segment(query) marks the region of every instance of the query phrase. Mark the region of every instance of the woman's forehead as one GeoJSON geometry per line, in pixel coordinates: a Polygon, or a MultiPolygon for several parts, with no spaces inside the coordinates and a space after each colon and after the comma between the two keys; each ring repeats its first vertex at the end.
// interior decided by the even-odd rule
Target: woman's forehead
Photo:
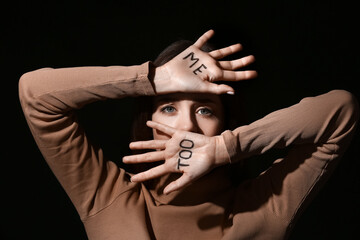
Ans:
{"type": "Polygon", "coordinates": [[[160,95],[155,97],[154,99],[154,103],[158,104],[162,102],[173,102],[186,100],[195,101],[193,102],[207,103],[220,104],[221,106],[221,101],[219,95],[206,93],[171,93],[173,94],[160,95]]]}

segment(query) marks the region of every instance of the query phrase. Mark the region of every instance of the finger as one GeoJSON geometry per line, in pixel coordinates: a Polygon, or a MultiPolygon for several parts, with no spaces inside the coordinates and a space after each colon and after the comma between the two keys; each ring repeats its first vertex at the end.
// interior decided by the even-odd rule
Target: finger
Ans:
{"type": "Polygon", "coordinates": [[[251,79],[257,77],[257,72],[252,70],[244,71],[230,71],[226,70],[223,72],[223,76],[222,80],[227,81],[238,81],[251,79]]]}
{"type": "Polygon", "coordinates": [[[249,65],[255,61],[255,57],[252,55],[235,60],[229,61],[219,61],[219,64],[222,69],[229,70],[235,70],[246,66],[249,65]]]}
{"type": "Polygon", "coordinates": [[[167,140],[151,140],[147,141],[142,141],[134,142],[130,143],[129,147],[133,150],[140,149],[164,149],[166,144],[167,140]]]}
{"type": "Polygon", "coordinates": [[[134,182],[141,182],[155,178],[162,176],[169,172],[163,163],[162,165],[155,167],[144,172],[142,172],[131,177],[131,181],[134,182]]]}
{"type": "Polygon", "coordinates": [[[147,121],[147,126],[148,126],[155,129],[160,131],[170,136],[172,136],[176,131],[177,130],[173,128],[163,124],[152,121],[147,121]]]}
{"type": "Polygon", "coordinates": [[[234,95],[235,93],[234,89],[231,87],[227,85],[223,84],[221,84],[209,83],[209,88],[208,86],[207,92],[220,95],[221,94],[227,94],[234,95]]]}
{"type": "Polygon", "coordinates": [[[141,154],[131,155],[123,157],[123,162],[127,164],[142,163],[150,162],[154,162],[158,161],[165,160],[164,155],[164,151],[153,151],[155,152],[150,152],[141,154]]]}
{"type": "Polygon", "coordinates": [[[197,48],[201,48],[214,34],[214,30],[209,30],[206,32],[200,37],[198,39],[194,44],[194,46],[199,47],[197,48]]]}
{"type": "Polygon", "coordinates": [[[242,45],[240,44],[236,44],[220,49],[211,51],[209,54],[209,55],[215,59],[220,59],[237,52],[241,50],[242,49],[242,45]]]}
{"type": "Polygon", "coordinates": [[[183,174],[180,178],[175,181],[171,182],[170,184],[166,186],[163,192],[165,194],[169,194],[169,193],[180,189],[184,187],[190,183],[191,179],[185,174],[183,174]]]}

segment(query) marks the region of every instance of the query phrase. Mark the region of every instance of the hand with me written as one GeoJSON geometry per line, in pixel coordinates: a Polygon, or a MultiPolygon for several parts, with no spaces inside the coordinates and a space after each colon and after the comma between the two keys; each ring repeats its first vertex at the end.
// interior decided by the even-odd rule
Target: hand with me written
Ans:
{"type": "Polygon", "coordinates": [[[240,71],[234,71],[252,63],[255,59],[253,55],[229,61],[218,61],[221,59],[239,51],[243,48],[240,44],[236,44],[209,52],[205,52],[200,49],[214,34],[214,30],[210,30],[205,33],[192,45],[171,60],[160,67],[156,67],[153,78],[155,89],[157,94],[166,94],[176,92],[194,92],[205,93],[222,94],[226,93],[230,94],[234,94],[234,89],[227,85],[213,83],[219,81],[238,81],[250,79],[257,76],[257,72],[252,70],[240,71]]]}
{"type": "Polygon", "coordinates": [[[132,182],[140,182],[159,177],[168,173],[176,172],[184,174],[164,188],[164,195],[184,187],[207,173],[216,167],[229,163],[229,159],[225,144],[222,136],[217,136],[209,137],[201,134],[180,130],[152,121],[148,121],[147,124],[150,128],[156,129],[170,136],[170,140],[151,140],[134,142],[130,143],[130,148],[134,150],[137,149],[152,149],[157,151],[123,157],[123,162],[127,164],[131,164],[161,161],[165,161],[163,164],[135,175],[131,179],[132,182]]]}

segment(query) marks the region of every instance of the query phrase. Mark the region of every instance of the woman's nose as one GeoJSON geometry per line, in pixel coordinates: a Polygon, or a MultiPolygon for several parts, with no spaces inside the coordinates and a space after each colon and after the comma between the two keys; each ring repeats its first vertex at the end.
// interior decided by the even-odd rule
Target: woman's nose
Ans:
{"type": "Polygon", "coordinates": [[[177,129],[178,129],[190,132],[200,133],[200,129],[197,122],[196,118],[193,114],[187,113],[185,114],[181,114],[178,119],[177,124],[177,129]]]}

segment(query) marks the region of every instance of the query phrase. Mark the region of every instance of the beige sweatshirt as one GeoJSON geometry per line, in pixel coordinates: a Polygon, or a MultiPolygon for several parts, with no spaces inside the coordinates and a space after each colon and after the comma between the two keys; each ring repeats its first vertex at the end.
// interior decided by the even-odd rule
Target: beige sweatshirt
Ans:
{"type": "Polygon", "coordinates": [[[319,189],[334,168],[350,141],[359,113],[357,102],[351,94],[345,91],[337,90],[316,97],[306,98],[296,105],[276,111],[253,123],[222,134],[232,163],[254,155],[263,153],[270,149],[290,146],[290,151],[285,157],[278,160],[267,171],[256,178],[235,184],[230,173],[231,164],[218,168],[195,182],[184,190],[165,195],[161,194],[164,185],[175,176],[169,175],[162,177],[158,185],[153,189],[148,189],[143,183],[130,183],[128,173],[104,158],[102,150],[92,145],[78,121],[75,110],[95,101],[141,95],[155,95],[154,90],[148,78],[149,62],[138,66],[84,67],[57,69],[42,69],[24,74],[20,79],[19,92],[22,107],[33,136],[45,159],[74,204],[83,222],[89,238],[93,240],[120,239],[198,239],[283,239],[287,236],[301,210],[319,189]]]}

